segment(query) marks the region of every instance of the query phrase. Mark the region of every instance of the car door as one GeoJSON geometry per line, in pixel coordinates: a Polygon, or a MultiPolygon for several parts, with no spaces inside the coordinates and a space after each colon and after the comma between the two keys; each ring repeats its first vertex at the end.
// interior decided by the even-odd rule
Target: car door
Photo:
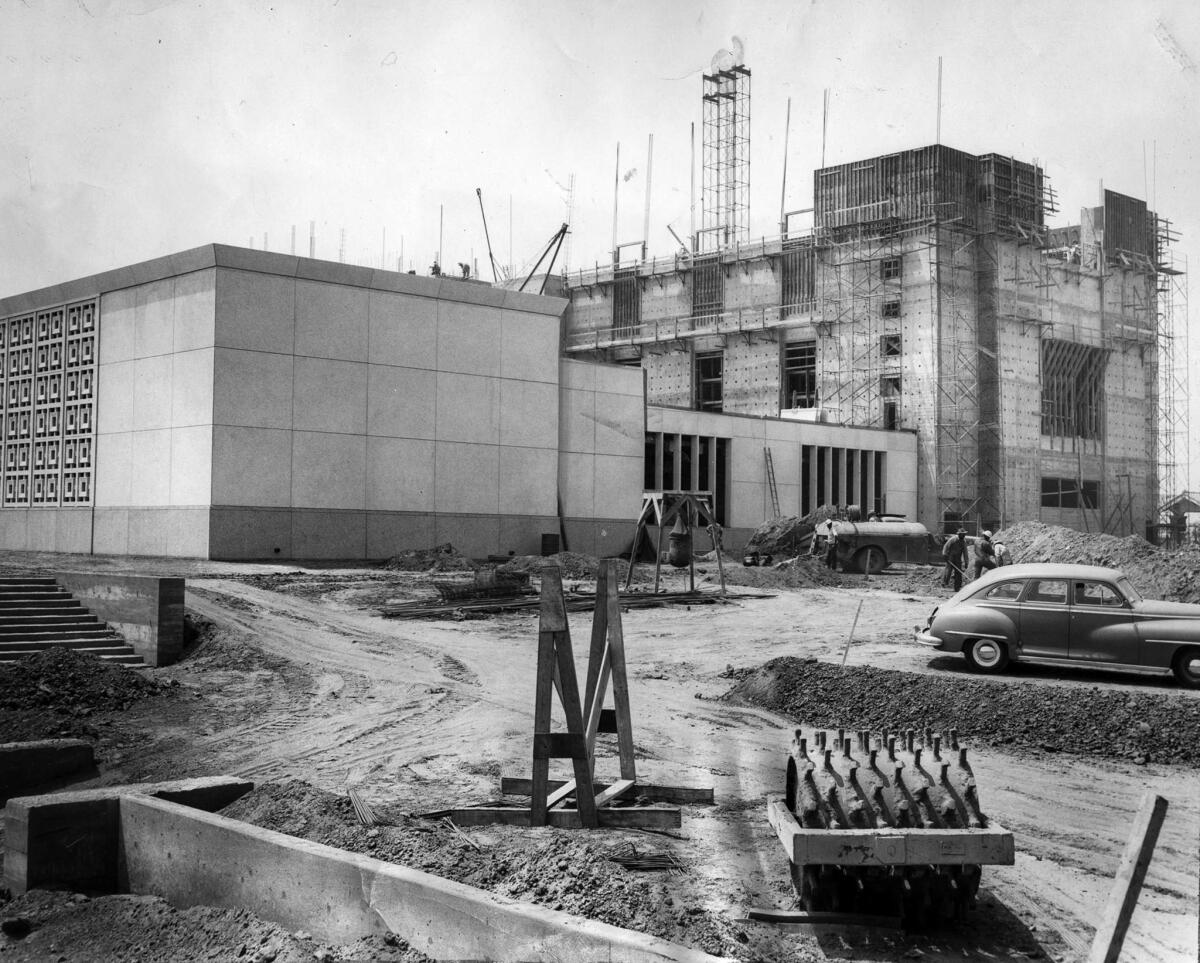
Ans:
{"type": "Polygon", "coordinates": [[[1064,578],[1037,577],[1030,579],[1020,603],[1020,649],[1022,655],[1049,658],[1067,658],[1069,650],[1070,626],[1070,609],[1067,603],[1069,581],[1064,578]]]}
{"type": "Polygon", "coordinates": [[[1073,660],[1098,662],[1138,664],[1138,638],[1133,623],[1133,614],[1120,592],[1110,583],[1100,580],[1072,579],[1069,655],[1073,660]]]}

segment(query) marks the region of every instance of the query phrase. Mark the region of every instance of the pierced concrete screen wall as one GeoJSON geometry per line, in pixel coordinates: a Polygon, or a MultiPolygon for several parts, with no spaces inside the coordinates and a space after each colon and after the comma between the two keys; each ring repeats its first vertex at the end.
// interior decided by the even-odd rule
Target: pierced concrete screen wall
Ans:
{"type": "Polygon", "coordinates": [[[55,507],[91,504],[96,370],[97,301],[92,300],[44,309],[0,321],[0,362],[3,414],[3,447],[2,486],[4,507],[55,507]]]}

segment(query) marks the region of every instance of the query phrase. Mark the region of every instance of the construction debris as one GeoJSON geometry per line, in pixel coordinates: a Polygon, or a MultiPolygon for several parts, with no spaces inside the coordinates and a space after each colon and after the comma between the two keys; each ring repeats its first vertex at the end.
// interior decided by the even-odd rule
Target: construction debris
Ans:
{"type": "MultiPolygon", "coordinates": [[[[521,594],[502,597],[463,600],[454,602],[429,602],[421,600],[381,606],[378,610],[383,617],[401,619],[460,619],[512,612],[538,610],[540,603],[537,596],[521,594]]],[[[724,597],[717,593],[698,590],[694,592],[629,593],[620,596],[621,609],[650,608],[673,604],[683,605],[729,604],[737,600],[771,598],[771,594],[745,593],[724,597]]],[[[596,593],[573,592],[566,595],[565,602],[567,612],[581,612],[594,610],[596,602],[596,593]]]]}
{"type": "Polygon", "coordinates": [[[754,532],[743,550],[743,556],[770,556],[774,559],[794,558],[798,555],[807,554],[814,529],[828,518],[837,518],[837,509],[831,505],[823,505],[807,515],[801,516],[781,516],[764,521],[754,532]]]}
{"type": "Polygon", "coordinates": [[[432,572],[449,571],[474,571],[477,567],[474,562],[453,548],[452,543],[445,543],[430,549],[417,549],[404,551],[390,558],[385,564],[386,569],[398,571],[432,572]]]}

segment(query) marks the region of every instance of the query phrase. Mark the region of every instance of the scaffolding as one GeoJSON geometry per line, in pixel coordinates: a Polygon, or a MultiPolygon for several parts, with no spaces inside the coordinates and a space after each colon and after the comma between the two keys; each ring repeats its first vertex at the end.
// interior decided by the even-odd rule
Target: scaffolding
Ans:
{"type": "Polygon", "coordinates": [[[750,118],[750,70],[742,64],[703,75],[703,161],[702,202],[703,224],[694,251],[712,252],[749,239],[750,118]]]}
{"type": "Polygon", "coordinates": [[[1156,421],[1159,492],[1154,506],[1161,512],[1160,502],[1173,500],[1182,492],[1190,489],[1190,449],[1187,414],[1190,410],[1187,293],[1186,272],[1176,260],[1172,246],[1179,238],[1168,220],[1152,214],[1154,230],[1156,280],[1154,289],[1155,341],[1158,365],[1156,388],[1156,421]]]}

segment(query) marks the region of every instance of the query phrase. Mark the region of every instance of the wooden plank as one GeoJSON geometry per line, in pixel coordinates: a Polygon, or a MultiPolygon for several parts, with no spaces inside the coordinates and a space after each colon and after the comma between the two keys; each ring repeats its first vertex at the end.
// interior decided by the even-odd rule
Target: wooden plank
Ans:
{"type": "MultiPolygon", "coordinates": [[[[604,808],[596,812],[598,825],[607,828],[676,829],[681,827],[681,812],[675,808],[649,808],[628,807],[624,808],[604,808]]],[[[519,826],[531,826],[531,810],[510,808],[484,808],[441,810],[434,814],[438,818],[448,817],[461,827],[501,824],[519,826]]],[[[555,809],[547,811],[545,824],[556,828],[573,829],[584,828],[579,811],[575,809],[555,809]]]]}
{"type": "Polygon", "coordinates": [[[1135,823],[1114,880],[1114,884],[1091,948],[1087,963],[1116,963],[1120,955],[1124,940],[1168,806],[1168,800],[1148,791],[1143,797],[1135,823]]]}
{"type": "MultiPolygon", "coordinates": [[[[653,802],[664,802],[682,804],[711,804],[715,801],[713,788],[675,787],[636,782],[636,795],[653,802]]],[[[501,793],[505,795],[514,795],[529,796],[532,790],[532,780],[520,777],[501,777],[501,793]]],[[[568,783],[561,780],[550,780],[548,786],[551,791],[568,783]]],[[[608,788],[610,783],[599,781],[592,784],[598,792],[608,788]]]]}
{"type": "Polygon", "coordinates": [[[634,742],[623,635],[623,624],[614,570],[609,576],[609,589],[607,594],[608,616],[608,650],[610,654],[611,671],[620,762],[619,772],[623,780],[637,780],[634,742]]]}
{"type": "Polygon", "coordinates": [[[534,759],[561,759],[586,760],[588,756],[587,746],[583,735],[579,733],[535,733],[533,747],[534,759]]]}
{"type": "MultiPolygon", "coordinates": [[[[596,601],[593,615],[584,698],[584,713],[585,719],[589,717],[596,702],[596,689],[599,678],[601,662],[607,638],[607,609],[605,604],[608,587],[607,573],[610,566],[610,559],[601,559],[596,584],[596,601]]],[[[594,730],[589,727],[589,747],[594,746],[594,730]]],[[[602,693],[598,701],[603,704],[604,697],[602,693]]]]}
{"type": "MultiPolygon", "coordinates": [[[[560,692],[568,733],[579,737],[579,746],[581,753],[572,755],[576,787],[577,806],[584,826],[593,827],[597,825],[592,780],[591,764],[587,747],[582,710],[569,633],[565,631],[556,637],[555,653],[561,686],[560,692]]],[[[559,597],[561,601],[561,581],[559,581],[559,597]]]]}
{"type": "Polygon", "coordinates": [[[547,797],[546,802],[547,808],[552,809],[562,804],[570,796],[574,793],[576,784],[574,780],[570,780],[553,789],[553,790],[547,797]]]}
{"type": "Polygon", "coordinates": [[[611,671],[610,647],[605,641],[597,667],[598,673],[592,701],[587,708],[585,725],[587,746],[594,770],[595,738],[599,728],[601,716],[603,712],[603,702],[606,697],[611,671]]]}
{"type": "Polygon", "coordinates": [[[622,779],[617,781],[596,796],[596,806],[600,807],[629,792],[636,785],[633,780],[622,779]]]}
{"type": "MultiPolygon", "coordinates": [[[[538,657],[535,690],[534,731],[536,744],[536,734],[549,732],[551,724],[551,690],[557,665],[556,654],[560,635],[566,637],[569,646],[569,628],[563,608],[564,603],[560,572],[557,567],[543,568],[542,575],[538,657]]],[[[539,757],[535,746],[532,763],[533,782],[531,816],[533,826],[545,825],[546,815],[547,782],[549,773],[549,758],[544,756],[539,757]]]]}
{"type": "Polygon", "coordinates": [[[824,864],[855,866],[988,864],[1013,865],[1015,858],[1012,834],[994,822],[988,829],[808,829],[802,828],[779,795],[768,796],[768,818],[791,862],[797,865],[824,864]]]}
{"type": "Polygon", "coordinates": [[[775,909],[751,909],[747,911],[747,920],[768,923],[782,927],[822,925],[849,925],[866,926],[874,928],[900,928],[903,920],[898,916],[878,916],[848,912],[804,911],[791,911],[775,909]]]}

